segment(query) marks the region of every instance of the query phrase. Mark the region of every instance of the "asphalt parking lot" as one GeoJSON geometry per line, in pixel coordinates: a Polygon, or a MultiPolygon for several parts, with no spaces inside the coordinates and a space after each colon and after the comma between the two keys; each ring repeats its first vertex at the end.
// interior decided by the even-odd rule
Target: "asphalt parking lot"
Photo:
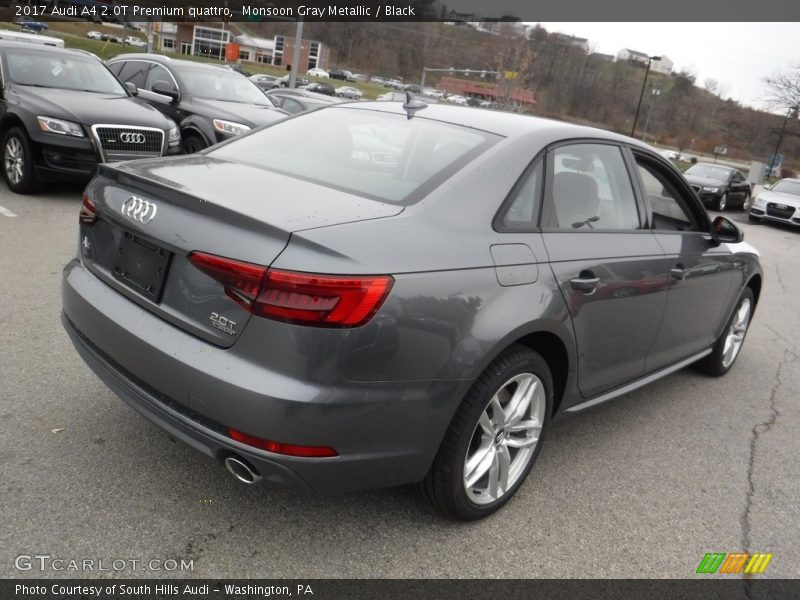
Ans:
{"type": "Polygon", "coordinates": [[[743,212],[728,213],[745,231],[746,240],[760,249],[766,278],[756,317],[735,368],[724,378],[715,380],[687,369],[602,407],[554,422],[537,465],[523,488],[504,510],[482,522],[467,524],[443,521],[407,488],[343,495],[310,496],[239,484],[223,468],[139,417],[100,382],[75,354],[60,324],[60,272],[75,250],[80,186],[30,197],[16,196],[0,187],[0,322],[0,523],[0,577],[156,576],[325,578],[330,577],[692,577],[705,552],[771,551],[774,555],[764,577],[800,577],[800,406],[797,389],[800,378],[800,230],[748,223],[743,212]],[[39,554],[67,560],[121,561],[193,560],[191,572],[143,570],[142,566],[100,572],[19,570],[17,556],[39,554]]]}

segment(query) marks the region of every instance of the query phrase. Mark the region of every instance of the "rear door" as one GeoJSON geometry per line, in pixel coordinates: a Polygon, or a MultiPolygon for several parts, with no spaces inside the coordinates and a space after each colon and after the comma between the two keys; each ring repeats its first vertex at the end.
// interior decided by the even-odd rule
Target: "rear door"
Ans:
{"type": "Polygon", "coordinates": [[[725,244],[715,245],[711,239],[707,214],[683,179],[659,160],[642,152],[635,152],[639,184],[646,201],[649,224],[657,241],[665,253],[663,268],[669,273],[669,286],[664,314],[655,340],[647,361],[647,371],[653,371],[679,361],[708,347],[715,339],[722,320],[728,313],[729,296],[737,263],[725,244]]]}
{"type": "Polygon", "coordinates": [[[662,250],[651,231],[645,227],[644,207],[637,202],[632,181],[632,161],[619,145],[595,141],[565,143],[549,150],[547,158],[542,220],[542,232],[553,272],[568,307],[578,346],[578,383],[581,394],[588,398],[641,376],[645,370],[645,358],[655,338],[666,299],[667,276],[662,250]]]}

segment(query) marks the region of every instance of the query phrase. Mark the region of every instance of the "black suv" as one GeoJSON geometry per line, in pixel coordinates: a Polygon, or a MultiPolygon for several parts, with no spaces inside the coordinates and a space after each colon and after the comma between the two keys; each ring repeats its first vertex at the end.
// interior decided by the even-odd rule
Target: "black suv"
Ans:
{"type": "Polygon", "coordinates": [[[330,79],[336,79],[348,81],[356,81],[353,75],[350,71],[342,69],[334,69],[329,72],[330,79]]]}
{"type": "Polygon", "coordinates": [[[331,96],[335,96],[335,88],[331,84],[324,82],[315,82],[303,87],[306,91],[313,92],[319,94],[323,94],[331,96]]]}
{"type": "Polygon", "coordinates": [[[255,127],[272,123],[285,117],[287,113],[275,107],[252,81],[231,70],[212,65],[173,59],[160,55],[135,53],[119,55],[108,62],[108,67],[120,80],[136,87],[139,97],[147,101],[154,107],[177,122],[183,139],[183,148],[186,153],[192,153],[246,132],[255,127]]]}
{"type": "Polygon", "coordinates": [[[98,163],[180,153],[180,135],[175,123],[145,103],[132,97],[131,91],[119,83],[100,60],[81,52],[22,42],[0,41],[0,59],[2,63],[2,92],[0,98],[0,137],[3,155],[3,174],[10,190],[19,193],[30,193],[43,181],[87,181],[96,173],[98,163]]]}

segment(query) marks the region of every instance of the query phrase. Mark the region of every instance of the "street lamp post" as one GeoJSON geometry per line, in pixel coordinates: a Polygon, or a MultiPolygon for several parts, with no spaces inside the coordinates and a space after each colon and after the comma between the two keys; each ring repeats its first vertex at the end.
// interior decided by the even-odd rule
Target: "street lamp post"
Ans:
{"type": "Polygon", "coordinates": [[[644,140],[648,131],[651,115],[658,97],[661,93],[661,89],[656,87],[651,89],[652,100],[648,109],[647,115],[641,139],[644,140]]]}
{"type": "Polygon", "coordinates": [[[661,56],[649,56],[647,64],[643,83],[637,107],[636,113],[630,135],[632,137],[634,137],[636,127],[638,120],[646,86],[648,75],[650,70],[651,64],[653,60],[661,60],[661,56]]]}
{"type": "Polygon", "coordinates": [[[775,164],[782,141],[790,116],[794,118],[797,117],[800,106],[796,105],[789,108],[788,110],[781,129],[774,153],[770,163],[770,167],[767,173],[767,177],[772,176],[772,172],[775,167],[775,164]]]}

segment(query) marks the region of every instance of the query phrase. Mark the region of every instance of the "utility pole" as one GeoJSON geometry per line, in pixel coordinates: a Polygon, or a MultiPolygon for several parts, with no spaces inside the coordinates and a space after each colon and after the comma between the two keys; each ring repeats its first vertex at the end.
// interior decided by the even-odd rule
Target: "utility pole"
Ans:
{"type": "Polygon", "coordinates": [[[292,61],[289,82],[289,88],[295,88],[296,81],[300,59],[303,29],[303,20],[301,16],[297,21],[294,43],[292,61]]]}
{"type": "Polygon", "coordinates": [[[797,118],[800,106],[796,105],[789,108],[783,123],[772,159],[771,158],[770,167],[767,174],[768,178],[772,176],[772,172],[775,167],[775,163],[777,159],[780,147],[790,116],[793,118],[797,118]]]}
{"type": "Polygon", "coordinates": [[[654,86],[651,90],[652,99],[648,109],[647,117],[646,118],[644,128],[642,135],[642,141],[644,141],[649,128],[649,126],[651,115],[658,97],[661,93],[661,89],[654,86]]]}
{"type": "Polygon", "coordinates": [[[646,87],[648,75],[650,70],[652,61],[655,60],[661,61],[661,56],[649,56],[647,64],[644,78],[637,108],[633,124],[630,135],[630,137],[634,137],[636,127],[646,87]]]}

